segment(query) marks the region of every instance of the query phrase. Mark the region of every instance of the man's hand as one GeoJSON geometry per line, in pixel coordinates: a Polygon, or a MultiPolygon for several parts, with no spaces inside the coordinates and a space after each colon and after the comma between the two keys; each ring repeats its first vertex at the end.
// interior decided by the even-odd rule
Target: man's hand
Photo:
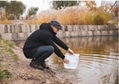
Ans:
{"type": "Polygon", "coordinates": [[[73,49],[72,51],[69,47],[68,51],[70,54],[74,54],[73,49]]]}
{"type": "Polygon", "coordinates": [[[63,59],[64,63],[68,63],[67,64],[69,63],[69,59],[65,58],[63,59]]]}

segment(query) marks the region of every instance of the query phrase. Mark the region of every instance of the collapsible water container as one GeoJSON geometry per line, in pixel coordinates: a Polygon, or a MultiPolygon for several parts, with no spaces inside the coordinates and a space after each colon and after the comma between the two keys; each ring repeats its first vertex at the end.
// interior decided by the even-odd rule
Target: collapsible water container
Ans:
{"type": "Polygon", "coordinates": [[[73,55],[69,53],[66,53],[65,56],[68,60],[69,58],[69,63],[67,64],[68,63],[64,63],[64,68],[69,69],[76,69],[78,65],[79,61],[79,58],[80,54],[73,54],[73,55]]]}

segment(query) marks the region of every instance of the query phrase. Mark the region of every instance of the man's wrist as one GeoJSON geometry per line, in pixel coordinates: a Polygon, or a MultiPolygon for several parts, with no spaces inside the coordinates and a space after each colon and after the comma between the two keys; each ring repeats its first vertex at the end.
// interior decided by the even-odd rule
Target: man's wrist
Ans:
{"type": "Polygon", "coordinates": [[[62,58],[64,61],[65,56],[63,56],[62,58]]]}

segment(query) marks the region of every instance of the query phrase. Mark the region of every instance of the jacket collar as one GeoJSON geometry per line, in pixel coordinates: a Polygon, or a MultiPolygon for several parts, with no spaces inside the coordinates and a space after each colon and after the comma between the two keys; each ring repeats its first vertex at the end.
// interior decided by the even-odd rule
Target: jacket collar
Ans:
{"type": "Polygon", "coordinates": [[[53,34],[53,35],[57,35],[56,34],[51,27],[50,23],[43,23],[42,25],[41,23],[39,30],[45,30],[53,34]]]}

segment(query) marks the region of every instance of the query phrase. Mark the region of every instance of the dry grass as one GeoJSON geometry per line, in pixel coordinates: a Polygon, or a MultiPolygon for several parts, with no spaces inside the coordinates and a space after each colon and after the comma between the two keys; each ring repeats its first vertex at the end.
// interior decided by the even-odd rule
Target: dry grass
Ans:
{"type": "Polygon", "coordinates": [[[8,40],[0,39],[0,54],[3,53],[5,53],[12,57],[14,61],[17,61],[18,59],[17,55],[16,55],[12,49],[15,44],[14,43],[14,42],[8,40]]]}
{"type": "Polygon", "coordinates": [[[12,21],[8,20],[0,20],[0,24],[12,24],[12,21]]]}
{"type": "Polygon", "coordinates": [[[40,24],[45,22],[49,22],[51,19],[55,18],[62,24],[72,24],[70,25],[81,24],[81,25],[85,24],[89,25],[90,24],[95,24],[93,25],[98,24],[104,24],[108,22],[111,18],[111,14],[101,11],[90,11],[86,8],[84,8],[73,6],[75,7],[68,7],[64,9],[59,10],[55,10],[47,11],[40,13],[38,17],[37,18],[37,19],[27,21],[28,24],[40,24]]]}

